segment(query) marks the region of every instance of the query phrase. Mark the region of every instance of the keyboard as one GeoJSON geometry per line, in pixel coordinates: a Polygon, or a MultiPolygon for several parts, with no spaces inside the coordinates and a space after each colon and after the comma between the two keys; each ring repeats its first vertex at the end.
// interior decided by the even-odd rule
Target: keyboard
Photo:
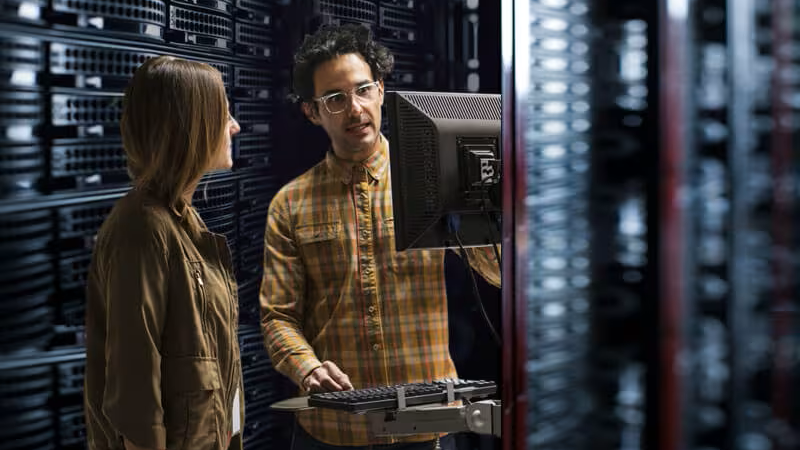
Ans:
{"type": "Polygon", "coordinates": [[[377,410],[398,408],[397,391],[400,387],[404,388],[406,406],[415,406],[429,404],[439,404],[447,402],[447,381],[453,381],[454,400],[458,400],[489,396],[495,393],[497,389],[494,382],[479,380],[473,380],[454,379],[422,383],[411,383],[343,391],[310,394],[308,400],[308,406],[341,410],[356,413],[377,410]]]}

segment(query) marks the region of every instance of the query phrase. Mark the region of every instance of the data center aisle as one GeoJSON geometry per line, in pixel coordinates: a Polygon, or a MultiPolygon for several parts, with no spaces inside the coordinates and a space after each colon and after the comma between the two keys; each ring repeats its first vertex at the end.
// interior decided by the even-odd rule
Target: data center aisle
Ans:
{"type": "Polygon", "coordinates": [[[311,128],[288,102],[291,56],[304,35],[325,22],[358,22],[370,27],[397,56],[397,70],[386,86],[390,89],[500,91],[491,59],[499,54],[486,52],[487,39],[479,39],[478,20],[483,11],[497,23],[498,6],[476,1],[319,0],[0,0],[0,267],[0,449],[85,449],[82,397],[84,354],[82,345],[85,279],[95,233],[113,203],[129,189],[118,125],[122,92],[135,67],[155,55],[168,54],[209,63],[222,72],[234,115],[243,130],[234,140],[234,170],[207,176],[200,185],[194,202],[211,230],[226,235],[234,257],[238,282],[241,320],[239,338],[242,351],[246,391],[247,419],[245,430],[245,449],[288,448],[292,418],[270,412],[267,405],[294,394],[294,386],[273,370],[258,331],[258,299],[266,208],[280,185],[317,162],[321,154],[311,151],[313,140],[297,140],[311,128]],[[478,51],[487,63],[479,66],[478,51]]]}

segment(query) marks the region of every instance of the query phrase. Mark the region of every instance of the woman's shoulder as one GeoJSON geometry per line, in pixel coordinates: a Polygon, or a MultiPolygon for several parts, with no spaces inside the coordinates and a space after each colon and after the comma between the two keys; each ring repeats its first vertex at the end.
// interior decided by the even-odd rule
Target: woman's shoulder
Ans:
{"type": "Polygon", "coordinates": [[[103,241],[108,241],[118,247],[123,246],[130,246],[155,245],[162,248],[166,251],[179,231],[179,222],[175,220],[174,213],[167,206],[136,190],[132,189],[116,202],[100,229],[97,238],[98,242],[103,241]]]}

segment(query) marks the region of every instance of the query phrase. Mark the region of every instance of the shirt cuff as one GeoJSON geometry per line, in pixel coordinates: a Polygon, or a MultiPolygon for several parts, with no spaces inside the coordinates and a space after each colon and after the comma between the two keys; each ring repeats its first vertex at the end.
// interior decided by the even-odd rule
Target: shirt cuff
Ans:
{"type": "Polygon", "coordinates": [[[296,385],[302,389],[304,389],[303,382],[308,375],[314,370],[323,364],[314,356],[310,356],[305,358],[292,368],[292,372],[289,377],[294,381],[296,385]]]}

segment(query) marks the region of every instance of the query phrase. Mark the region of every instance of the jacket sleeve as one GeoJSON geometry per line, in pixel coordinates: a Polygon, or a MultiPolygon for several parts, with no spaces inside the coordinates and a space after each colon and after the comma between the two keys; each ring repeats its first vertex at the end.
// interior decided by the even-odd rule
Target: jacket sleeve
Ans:
{"type": "MultiPolygon", "coordinates": [[[[484,247],[473,247],[465,249],[468,256],[470,266],[475,270],[488,282],[495,287],[500,288],[501,284],[500,261],[498,261],[493,246],[486,246],[484,247]]],[[[502,250],[498,244],[498,253],[502,250]]]]}
{"type": "Polygon", "coordinates": [[[300,257],[289,215],[285,194],[282,190],[274,198],[268,211],[264,241],[264,270],[260,293],[261,323],[266,348],[276,370],[285,375],[299,386],[307,375],[321,364],[302,332],[306,282],[305,268],[300,257]]]}
{"type": "Polygon", "coordinates": [[[114,428],[135,445],[146,448],[166,449],[166,437],[161,399],[161,341],[167,309],[167,297],[169,270],[168,260],[163,239],[158,233],[143,229],[117,241],[111,251],[105,273],[105,288],[107,333],[105,347],[106,366],[103,411],[114,428]]]}

